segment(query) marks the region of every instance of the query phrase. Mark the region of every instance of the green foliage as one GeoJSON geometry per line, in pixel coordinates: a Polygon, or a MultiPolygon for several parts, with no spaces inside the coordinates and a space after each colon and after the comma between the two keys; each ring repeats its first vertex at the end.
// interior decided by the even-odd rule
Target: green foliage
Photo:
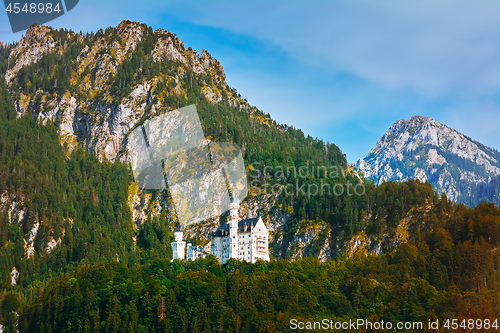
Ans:
{"type": "Polygon", "coordinates": [[[165,212],[153,228],[156,239],[144,246],[145,252],[137,252],[134,248],[132,238],[135,233],[130,210],[127,201],[129,183],[131,179],[129,168],[119,163],[100,163],[94,155],[79,148],[67,159],[59,143],[57,131],[53,124],[39,125],[31,114],[17,119],[4,82],[0,79],[0,192],[14,202],[18,211],[24,211],[23,217],[8,214],[8,206],[0,211],[0,272],[1,284],[5,288],[10,286],[10,273],[14,265],[19,272],[18,285],[25,288],[32,284],[73,269],[76,265],[88,263],[93,264],[119,260],[129,264],[140,261],[141,256],[149,256],[150,250],[163,257],[171,256],[169,225],[165,212]],[[35,225],[39,226],[34,242],[34,256],[28,259],[25,255],[25,243],[29,242],[31,230],[35,225]],[[46,246],[52,239],[59,243],[48,256],[46,246]]]}
{"type": "MultiPolygon", "coordinates": [[[[485,287],[481,293],[471,294],[456,286],[436,287],[431,282],[436,278],[422,276],[415,268],[423,260],[435,276],[433,263],[438,259],[427,257],[426,250],[407,245],[389,255],[365,257],[343,262],[331,261],[323,264],[314,258],[301,259],[292,263],[281,261],[252,264],[236,261],[221,267],[214,256],[187,262],[156,259],[144,265],[128,268],[120,263],[92,266],[81,266],[73,274],[56,278],[35,298],[19,309],[19,332],[45,332],[49,326],[52,332],[86,332],[85,326],[96,327],[96,332],[218,332],[259,332],[270,322],[275,324],[275,330],[288,331],[291,318],[307,321],[320,321],[323,317],[341,321],[350,318],[378,318],[385,321],[426,321],[429,316],[435,315],[439,318],[464,316],[469,311],[479,311],[482,303],[500,296],[498,290],[485,287]]],[[[499,302],[492,304],[489,310],[493,317],[500,315],[499,302]]]]}
{"type": "MultiPolygon", "coordinates": [[[[500,210],[493,204],[481,203],[474,209],[454,204],[433,191],[430,184],[412,180],[404,183],[387,182],[379,187],[367,182],[363,194],[349,195],[361,181],[349,171],[345,157],[337,146],[305,135],[301,130],[278,124],[267,114],[253,107],[236,105],[230,98],[240,96],[218,78],[223,72],[197,74],[180,62],[152,60],[151,52],[160,36],[144,25],[144,34],[134,51],[130,51],[104,85],[110,88],[91,97],[83,94],[80,88],[83,78],[90,74],[92,90],[97,68],[86,68],[73,86],[69,80],[79,67],[76,58],[85,45],[91,46],[101,36],[109,43],[123,43],[114,27],[85,35],[85,43],[78,43],[78,36],[65,30],[51,31],[52,37],[64,51],[48,53],[37,62],[23,67],[13,81],[9,93],[4,80],[0,80],[0,193],[9,196],[24,213],[23,217],[9,215],[8,209],[0,210],[0,273],[2,310],[0,322],[13,332],[16,321],[14,312],[19,311],[19,332],[245,332],[288,331],[290,318],[309,320],[328,318],[378,318],[386,320],[426,320],[435,315],[450,318],[484,312],[478,305],[498,298],[500,254],[500,210]],[[357,256],[344,261],[333,243],[327,264],[310,257],[291,263],[280,261],[249,263],[232,260],[222,267],[214,256],[194,261],[170,261],[172,218],[164,210],[159,217],[149,218],[135,229],[127,201],[131,173],[129,167],[119,163],[99,162],[93,154],[79,147],[67,158],[60,146],[56,125],[37,123],[43,98],[60,97],[67,92],[91,105],[108,106],[112,111],[139,83],[154,79],[156,83],[147,94],[145,114],[140,123],[153,116],[152,105],[162,101],[161,112],[196,103],[204,133],[215,141],[233,142],[241,147],[246,165],[252,165],[249,176],[257,185],[280,188],[289,184],[301,188],[342,185],[348,190],[339,195],[331,192],[310,196],[300,191],[282,192],[272,210],[281,210],[289,219],[279,231],[283,241],[272,249],[276,257],[286,258],[295,245],[291,242],[310,222],[327,226],[309,246],[311,255],[319,254],[328,238],[340,245],[362,230],[368,235],[383,238],[383,256],[357,256]],[[402,219],[409,216],[418,222],[411,225],[409,242],[396,247],[389,243],[402,219]],[[20,93],[34,96],[26,114],[19,118],[11,99],[19,100],[20,93]],[[202,89],[214,86],[222,93],[220,103],[209,103],[202,89]],[[25,246],[35,225],[40,226],[34,241],[34,256],[26,259],[25,246]],[[16,286],[11,286],[10,272],[15,265],[20,274],[16,286]],[[45,246],[52,239],[60,242],[49,254],[45,246]],[[305,176],[286,171],[290,168],[302,171],[305,176]],[[286,170],[282,176],[275,171],[286,170]]],[[[81,128],[89,128],[99,109],[77,110],[81,128]]],[[[10,46],[0,50],[0,75],[13,66],[14,58],[8,60],[10,46]]],[[[498,192],[488,184],[478,189],[486,197],[498,192]]],[[[85,147],[92,139],[83,131],[78,136],[79,143],[85,147]]],[[[493,302],[490,310],[499,316],[499,304],[493,302]]],[[[163,33],[179,45],[173,34],[163,33]]]]}

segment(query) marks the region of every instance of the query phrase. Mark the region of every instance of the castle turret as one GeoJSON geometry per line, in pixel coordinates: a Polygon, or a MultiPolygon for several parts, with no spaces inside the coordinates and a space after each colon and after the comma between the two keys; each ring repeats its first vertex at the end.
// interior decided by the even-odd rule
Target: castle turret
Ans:
{"type": "Polygon", "coordinates": [[[229,227],[229,237],[230,235],[229,244],[229,258],[233,258],[238,259],[238,223],[240,219],[238,213],[239,207],[239,203],[236,201],[231,203],[230,208],[230,212],[228,221],[229,227]]]}
{"type": "Polygon", "coordinates": [[[173,259],[180,259],[184,260],[185,258],[185,248],[186,244],[183,240],[183,233],[179,227],[174,233],[174,237],[175,241],[171,243],[171,244],[173,251],[173,259]]]}

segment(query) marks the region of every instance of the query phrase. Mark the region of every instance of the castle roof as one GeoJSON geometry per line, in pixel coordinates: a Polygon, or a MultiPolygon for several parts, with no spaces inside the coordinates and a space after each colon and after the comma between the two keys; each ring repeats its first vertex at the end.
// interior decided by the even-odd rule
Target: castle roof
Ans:
{"type": "Polygon", "coordinates": [[[177,233],[178,232],[182,232],[181,228],[179,227],[173,232],[177,233]]]}
{"type": "MultiPolygon", "coordinates": [[[[243,233],[250,232],[250,227],[255,227],[259,220],[259,216],[255,218],[245,219],[238,222],[238,233],[243,233]]],[[[214,232],[214,237],[224,237],[228,235],[229,235],[229,224],[226,223],[225,225],[219,226],[215,233],[214,232]]]]}

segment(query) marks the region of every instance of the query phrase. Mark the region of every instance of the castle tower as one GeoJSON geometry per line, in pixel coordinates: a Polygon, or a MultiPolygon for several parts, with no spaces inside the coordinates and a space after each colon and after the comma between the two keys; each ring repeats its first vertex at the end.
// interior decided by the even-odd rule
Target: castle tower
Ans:
{"type": "Polygon", "coordinates": [[[186,244],[183,240],[183,233],[179,227],[176,231],[175,229],[174,235],[175,241],[171,243],[171,244],[173,251],[173,259],[180,259],[184,260],[185,258],[185,248],[186,244]]]}
{"type": "Polygon", "coordinates": [[[240,219],[238,213],[239,207],[239,203],[236,201],[231,203],[230,208],[230,212],[228,220],[229,228],[229,258],[238,259],[238,223],[240,219]]]}

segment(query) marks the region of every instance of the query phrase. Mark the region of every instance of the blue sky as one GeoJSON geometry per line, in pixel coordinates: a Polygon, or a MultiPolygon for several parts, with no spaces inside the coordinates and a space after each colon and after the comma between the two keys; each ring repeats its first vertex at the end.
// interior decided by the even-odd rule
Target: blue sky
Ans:
{"type": "MultiPolygon", "coordinates": [[[[296,1],[292,0],[240,1],[189,0],[177,1],[105,1],[81,0],[75,9],[48,24],[55,28],[65,27],[78,31],[92,31],[116,25],[124,19],[133,20],[176,33],[185,43],[200,52],[205,48],[222,63],[230,86],[235,87],[249,103],[268,113],[279,122],[300,128],[306,133],[338,145],[347,155],[348,162],[364,157],[395,120],[418,115],[429,116],[493,148],[500,149],[500,1],[496,0],[406,0],[296,1]]],[[[0,40],[7,42],[19,40],[23,33],[11,34],[6,13],[0,14],[0,40]]]]}

